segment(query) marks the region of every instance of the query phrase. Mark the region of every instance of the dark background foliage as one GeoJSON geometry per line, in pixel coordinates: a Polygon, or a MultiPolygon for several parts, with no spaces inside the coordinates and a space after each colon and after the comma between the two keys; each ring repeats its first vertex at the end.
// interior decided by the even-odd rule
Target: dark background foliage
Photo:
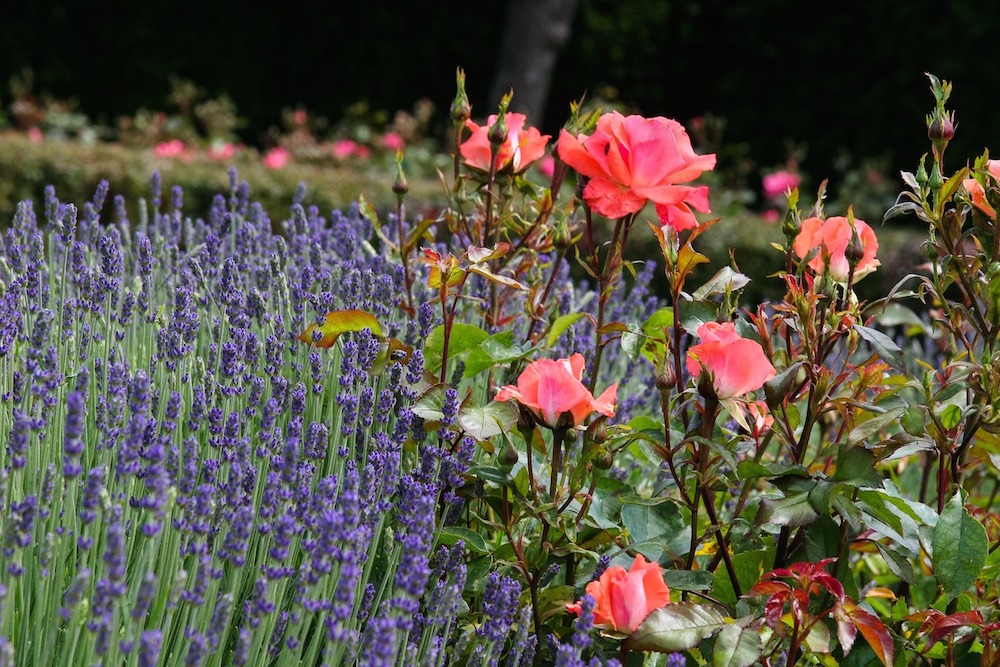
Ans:
{"type": "MultiPolygon", "coordinates": [[[[543,126],[552,133],[561,125],[569,101],[589,90],[591,97],[613,88],[628,109],[684,120],[709,112],[727,118],[726,141],[743,144],[762,168],[779,164],[787,157],[786,140],[808,145],[804,167],[822,177],[840,154],[888,160],[891,169],[912,168],[924,148],[922,114],[931,107],[924,70],[955,82],[954,106],[961,126],[951,153],[963,157],[981,152],[1000,119],[993,97],[1000,75],[985,50],[998,22],[974,3],[845,1],[825,4],[787,0],[661,2],[657,0],[578,0],[572,34],[558,61],[543,126]]],[[[90,3],[59,1],[5,4],[0,29],[0,85],[26,65],[34,69],[36,90],[78,99],[82,111],[109,122],[140,107],[163,109],[171,72],[192,80],[213,94],[228,93],[248,123],[241,131],[245,140],[256,143],[268,126],[277,124],[282,107],[299,104],[336,120],[359,99],[390,112],[428,96],[444,111],[453,93],[454,67],[464,66],[475,113],[485,115],[496,101],[486,99],[497,63],[505,3],[317,2],[243,4],[180,0],[168,4],[109,1],[90,3]]]]}

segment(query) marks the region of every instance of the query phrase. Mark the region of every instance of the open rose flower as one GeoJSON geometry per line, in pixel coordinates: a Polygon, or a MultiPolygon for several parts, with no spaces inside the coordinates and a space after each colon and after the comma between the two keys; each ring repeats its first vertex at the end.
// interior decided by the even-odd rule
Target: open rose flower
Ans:
{"type": "Polygon", "coordinates": [[[284,147],[275,147],[267,153],[263,160],[264,165],[269,168],[279,170],[284,168],[290,160],[290,154],[284,147]]]}
{"type": "Polygon", "coordinates": [[[685,130],[677,121],[661,117],[647,118],[636,115],[624,116],[617,112],[602,115],[593,134],[575,136],[565,130],[561,132],[558,147],[560,158],[589,180],[583,194],[585,200],[592,209],[610,218],[618,218],[640,211],[651,199],[663,225],[668,225],[679,232],[699,225],[690,207],[705,213],[710,212],[707,186],[697,187],[678,184],[694,181],[705,171],[715,168],[716,155],[697,155],[685,130]]]}
{"type": "Polygon", "coordinates": [[[766,357],[760,344],[755,341],[739,337],[732,322],[721,323],[709,322],[701,325],[697,332],[702,342],[688,349],[687,368],[692,377],[697,378],[704,367],[710,375],[717,398],[724,399],[739,397],[757,390],[775,376],[776,370],[766,357]]]}
{"type": "MultiPolygon", "coordinates": [[[[997,214],[996,210],[986,200],[984,187],[978,180],[972,178],[963,180],[963,184],[972,199],[972,203],[986,215],[991,218],[995,218],[997,214]]],[[[994,180],[1000,181],[1000,160],[987,160],[987,166],[988,170],[994,180]]]]}
{"type": "Polygon", "coordinates": [[[512,399],[531,410],[536,417],[550,427],[555,428],[564,413],[571,413],[574,425],[579,425],[594,411],[613,418],[618,384],[611,385],[596,399],[581,381],[585,361],[581,354],[576,353],[569,358],[556,360],[542,359],[530,363],[520,375],[516,385],[508,385],[497,391],[496,400],[503,401],[512,399]]]}
{"type": "MultiPolygon", "coordinates": [[[[849,277],[850,265],[845,253],[852,239],[853,231],[847,217],[831,217],[824,220],[814,217],[803,221],[801,230],[793,243],[793,249],[800,259],[806,257],[813,248],[819,248],[819,252],[809,263],[809,267],[817,274],[821,274],[828,268],[831,277],[837,282],[846,283],[849,277]]],[[[874,271],[881,264],[876,258],[878,242],[874,232],[865,221],[855,218],[854,224],[864,246],[864,252],[855,269],[854,276],[855,281],[874,271]]]]}
{"type": "MultiPolygon", "coordinates": [[[[520,173],[545,154],[546,145],[551,137],[540,133],[536,128],[525,126],[526,116],[519,113],[507,112],[505,118],[507,133],[506,141],[499,147],[496,158],[496,171],[520,173]]],[[[490,172],[492,156],[489,134],[490,130],[497,121],[497,114],[488,117],[486,124],[481,126],[470,120],[466,120],[466,126],[473,134],[460,145],[460,153],[468,166],[483,172],[490,172]]]]}
{"type": "MultiPolygon", "coordinates": [[[[595,599],[594,624],[616,632],[633,632],[652,611],[670,603],[670,592],[663,580],[661,567],[656,563],[648,563],[640,553],[628,572],[620,566],[609,567],[598,580],[590,582],[586,588],[586,593],[595,599]]],[[[578,603],[566,605],[568,611],[579,614],[582,606],[578,603]]]]}

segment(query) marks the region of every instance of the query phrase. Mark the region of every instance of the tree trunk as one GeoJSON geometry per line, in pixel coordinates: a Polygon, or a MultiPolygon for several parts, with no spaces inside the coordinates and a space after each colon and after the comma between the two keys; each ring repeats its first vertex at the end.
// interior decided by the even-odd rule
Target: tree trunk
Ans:
{"type": "Polygon", "coordinates": [[[509,0],[497,74],[491,90],[491,104],[497,103],[503,95],[513,88],[514,92],[511,109],[526,114],[530,124],[541,124],[545,110],[552,74],[559,50],[569,38],[576,8],[577,0],[509,0]]]}

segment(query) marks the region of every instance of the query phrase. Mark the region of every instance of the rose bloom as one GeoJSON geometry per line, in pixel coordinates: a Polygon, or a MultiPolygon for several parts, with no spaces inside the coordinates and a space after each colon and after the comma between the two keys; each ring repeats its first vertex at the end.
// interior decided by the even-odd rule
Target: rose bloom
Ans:
{"type": "MultiPolygon", "coordinates": [[[[520,173],[544,155],[550,135],[541,135],[536,128],[525,126],[526,118],[524,114],[509,112],[505,116],[508,133],[505,142],[499,146],[496,158],[496,171],[520,173]]],[[[470,120],[466,120],[466,126],[473,134],[460,145],[460,153],[469,167],[484,172],[489,172],[493,158],[489,137],[490,130],[497,121],[497,115],[490,115],[485,125],[481,126],[470,120]]]]}
{"type": "Polygon", "coordinates": [[[766,198],[774,198],[783,196],[786,192],[795,189],[801,182],[801,176],[786,170],[782,170],[763,176],[763,191],[766,198]]]}
{"type": "Polygon", "coordinates": [[[552,178],[555,170],[555,159],[550,155],[546,155],[538,162],[537,167],[540,173],[547,178],[552,178]]]}
{"type": "Polygon", "coordinates": [[[739,397],[757,390],[775,375],[776,371],[766,357],[760,344],[755,341],[738,336],[732,322],[721,323],[709,322],[701,325],[697,331],[701,342],[688,350],[687,367],[692,377],[698,378],[703,368],[709,372],[717,398],[724,399],[739,397]]]}
{"type": "Polygon", "coordinates": [[[29,128],[27,132],[30,140],[35,143],[40,143],[43,139],[43,134],[40,128],[34,126],[29,128]]]}
{"type": "Polygon", "coordinates": [[[385,148],[393,152],[404,149],[406,144],[402,136],[395,132],[387,132],[382,139],[382,143],[385,148]]]}
{"type": "Polygon", "coordinates": [[[263,162],[268,168],[281,170],[286,166],[290,159],[289,151],[282,147],[276,147],[269,151],[264,158],[263,162]]]}
{"type": "Polygon", "coordinates": [[[747,406],[750,415],[753,434],[759,436],[773,426],[774,421],[774,417],[770,414],[765,401],[758,400],[749,402],[747,406]]]}
{"type": "Polygon", "coordinates": [[[332,153],[335,158],[340,159],[345,159],[357,153],[358,149],[358,144],[350,139],[344,139],[333,142],[332,153]]]}
{"type": "MultiPolygon", "coordinates": [[[[975,179],[972,178],[963,180],[963,185],[969,193],[972,200],[973,204],[989,217],[995,218],[997,214],[995,210],[986,200],[984,187],[975,179]]],[[[1000,181],[1000,160],[987,160],[987,166],[988,170],[994,180],[1000,181]]]]}
{"type": "Polygon", "coordinates": [[[508,385],[497,391],[496,400],[503,401],[512,399],[531,410],[534,415],[549,427],[555,428],[564,413],[572,413],[573,426],[581,424],[593,411],[613,418],[618,384],[611,385],[596,399],[581,381],[585,361],[581,354],[576,353],[569,358],[556,360],[544,359],[533,361],[526,367],[517,380],[517,385],[508,385]]]}
{"type": "MultiPolygon", "coordinates": [[[[599,580],[590,582],[586,588],[586,593],[595,599],[594,624],[617,632],[633,632],[652,611],[670,603],[670,592],[662,577],[662,568],[656,563],[648,563],[640,553],[627,573],[621,566],[610,567],[600,576],[599,580]]],[[[580,603],[567,604],[567,611],[579,614],[581,610],[580,603]]]]}
{"type": "Polygon", "coordinates": [[[715,168],[716,155],[697,155],[685,130],[677,121],[661,117],[645,118],[637,115],[623,116],[617,111],[601,116],[593,134],[575,136],[565,130],[561,132],[558,147],[560,158],[589,180],[583,194],[585,200],[592,209],[610,218],[618,218],[638,212],[652,199],[663,226],[669,225],[678,232],[699,225],[690,207],[705,213],[710,212],[707,186],[698,187],[679,185],[696,179],[705,171],[715,168]]]}
{"type": "MultiPolygon", "coordinates": [[[[817,274],[822,274],[827,267],[831,276],[837,282],[846,283],[849,277],[850,266],[845,254],[853,234],[850,223],[846,217],[831,217],[824,220],[813,217],[803,221],[801,230],[793,243],[793,249],[799,258],[803,258],[814,248],[820,248],[819,252],[809,263],[809,267],[817,274]],[[826,266],[826,256],[829,256],[829,267],[826,266]]],[[[864,246],[864,255],[855,268],[854,277],[855,281],[874,271],[880,264],[876,257],[878,242],[874,232],[865,221],[855,218],[854,223],[864,246]]]]}
{"type": "Polygon", "coordinates": [[[214,143],[209,147],[208,152],[209,157],[215,160],[226,160],[232,157],[235,153],[236,148],[231,142],[222,142],[220,143],[214,143]]]}
{"type": "Polygon", "coordinates": [[[159,157],[179,157],[185,152],[185,144],[180,139],[175,139],[170,141],[158,143],[155,147],[154,152],[159,157]]]}

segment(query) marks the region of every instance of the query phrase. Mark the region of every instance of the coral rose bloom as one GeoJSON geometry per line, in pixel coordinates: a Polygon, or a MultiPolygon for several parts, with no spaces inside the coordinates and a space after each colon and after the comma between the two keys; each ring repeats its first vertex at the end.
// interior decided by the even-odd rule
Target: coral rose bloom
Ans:
{"type": "Polygon", "coordinates": [[[763,176],[763,191],[766,198],[775,198],[783,195],[788,191],[798,187],[801,182],[801,176],[786,170],[783,170],[763,176]]]}
{"type": "MultiPolygon", "coordinates": [[[[846,283],[849,277],[850,266],[845,254],[853,233],[847,217],[829,217],[825,221],[814,217],[803,221],[801,230],[793,243],[793,249],[799,258],[803,258],[814,248],[820,248],[820,252],[809,263],[809,267],[817,274],[821,274],[828,267],[831,277],[837,282],[846,283]],[[829,267],[826,266],[826,255],[829,255],[829,267]]],[[[864,246],[864,254],[855,269],[854,277],[855,281],[875,270],[881,264],[876,258],[878,242],[874,232],[867,223],[855,217],[854,223],[864,246]]]]}
{"type": "MultiPolygon", "coordinates": [[[[969,193],[972,200],[973,204],[989,217],[995,218],[997,213],[991,205],[986,200],[984,187],[975,179],[963,179],[963,185],[969,193]]],[[[987,167],[989,172],[994,180],[1000,181],[1000,160],[987,160],[987,167]]]]}
{"type": "Polygon", "coordinates": [[[710,373],[713,387],[719,400],[742,396],[758,389],[775,376],[776,371],[766,357],[760,344],[755,341],[739,337],[732,322],[720,323],[711,322],[700,325],[697,332],[702,342],[688,349],[687,368],[692,377],[697,378],[704,367],[710,373]]]}
{"type": "MultiPolygon", "coordinates": [[[[496,168],[497,172],[508,171],[516,173],[522,172],[544,155],[550,135],[541,135],[536,128],[525,126],[526,116],[519,113],[509,112],[505,115],[508,132],[506,141],[499,147],[496,158],[496,168]]],[[[466,120],[466,127],[472,131],[472,136],[460,145],[460,153],[468,166],[480,171],[490,172],[492,155],[489,137],[489,132],[498,119],[495,114],[488,117],[486,124],[481,126],[470,120],[466,120]]]]}
{"type": "Polygon", "coordinates": [[[581,381],[584,364],[584,357],[577,352],[569,358],[556,360],[542,359],[530,363],[520,375],[516,385],[508,385],[497,391],[496,400],[501,401],[513,399],[529,409],[543,422],[554,429],[564,413],[572,413],[573,425],[580,425],[593,411],[613,418],[618,384],[613,384],[596,399],[581,381]]]}
{"type": "MultiPolygon", "coordinates": [[[[670,592],[662,577],[662,568],[656,563],[648,563],[640,553],[628,572],[618,566],[608,568],[597,581],[590,582],[586,588],[586,593],[595,599],[594,624],[619,632],[633,632],[652,611],[670,603],[670,592]]],[[[581,610],[580,603],[566,605],[568,611],[579,614],[581,610]]]]}
{"type": "Polygon", "coordinates": [[[589,180],[584,191],[584,199],[593,210],[613,219],[638,212],[652,199],[663,225],[668,225],[679,231],[696,227],[698,223],[690,207],[705,213],[710,212],[707,186],[698,187],[677,185],[697,179],[704,171],[715,168],[716,155],[697,155],[685,130],[677,121],[661,117],[647,119],[637,115],[623,116],[616,111],[600,117],[593,135],[574,136],[563,129],[557,147],[561,159],[589,180]]]}

